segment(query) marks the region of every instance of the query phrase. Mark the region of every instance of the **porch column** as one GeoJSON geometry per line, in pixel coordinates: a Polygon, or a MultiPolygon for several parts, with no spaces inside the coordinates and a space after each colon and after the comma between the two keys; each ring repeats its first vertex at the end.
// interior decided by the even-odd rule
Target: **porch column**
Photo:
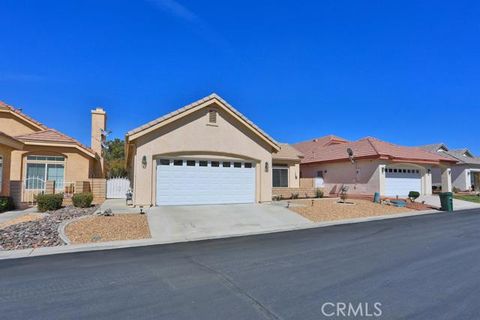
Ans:
{"type": "Polygon", "coordinates": [[[386,164],[380,164],[378,168],[378,179],[379,187],[378,191],[380,194],[381,195],[385,195],[386,189],[386,164]]]}
{"type": "Polygon", "coordinates": [[[422,169],[421,169],[423,180],[423,189],[424,187],[423,194],[426,195],[432,195],[432,184],[433,174],[432,167],[427,167],[422,169]]]}
{"type": "Polygon", "coordinates": [[[451,173],[451,169],[448,167],[441,167],[441,176],[442,192],[452,192],[452,186],[451,173]]]}

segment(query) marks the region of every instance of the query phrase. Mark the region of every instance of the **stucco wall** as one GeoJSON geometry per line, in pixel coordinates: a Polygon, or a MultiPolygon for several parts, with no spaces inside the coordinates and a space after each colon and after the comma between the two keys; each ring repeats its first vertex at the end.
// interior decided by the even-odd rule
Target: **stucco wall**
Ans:
{"type": "Polygon", "coordinates": [[[92,177],[93,169],[93,164],[95,160],[91,158],[74,148],[56,147],[30,146],[25,146],[23,151],[16,150],[12,151],[11,174],[10,180],[23,180],[25,176],[26,164],[26,155],[62,155],[66,157],[65,166],[65,182],[73,182],[87,180],[92,177]]]}
{"type": "MultiPolygon", "coordinates": [[[[475,169],[475,165],[455,165],[451,167],[451,172],[452,186],[457,188],[463,191],[469,190],[471,187],[471,179],[469,173],[471,168],[475,169]]],[[[432,179],[433,185],[441,186],[441,172],[440,168],[432,168],[432,179]]],[[[480,169],[479,165],[477,169],[480,169]]]]}
{"type": "Polygon", "coordinates": [[[1,188],[0,189],[0,195],[3,196],[7,196],[9,195],[10,183],[10,168],[11,158],[10,154],[12,149],[8,147],[1,145],[0,146],[0,155],[3,159],[2,172],[2,181],[0,181],[1,188]]]}
{"type": "Polygon", "coordinates": [[[301,165],[301,170],[302,178],[313,178],[317,176],[317,171],[323,171],[324,185],[324,190],[326,194],[336,194],[343,185],[349,186],[349,193],[355,193],[370,194],[379,191],[380,187],[380,183],[379,162],[375,160],[358,160],[355,165],[350,162],[344,162],[317,164],[305,165],[301,165]]]}
{"type": "Polygon", "coordinates": [[[350,162],[343,162],[319,164],[301,165],[302,178],[313,178],[317,176],[317,171],[323,171],[324,185],[324,190],[326,194],[337,194],[343,185],[349,186],[349,193],[360,194],[371,194],[378,192],[383,195],[386,190],[385,187],[386,182],[385,173],[381,168],[386,168],[390,165],[396,168],[416,168],[420,170],[422,187],[421,194],[431,194],[431,175],[427,173],[430,166],[411,164],[393,163],[388,161],[372,160],[357,160],[354,165],[350,162]]]}
{"type": "Polygon", "coordinates": [[[299,188],[300,184],[300,164],[297,162],[285,160],[272,160],[273,162],[273,166],[277,165],[286,165],[288,169],[288,188],[299,188]]]}
{"type": "Polygon", "coordinates": [[[134,168],[133,178],[134,200],[135,205],[155,205],[156,198],[155,189],[156,164],[155,160],[158,155],[182,156],[191,155],[200,155],[211,158],[224,156],[248,160],[256,163],[256,201],[271,201],[272,189],[272,151],[270,146],[242,124],[222,109],[217,107],[217,121],[215,125],[209,124],[207,114],[211,107],[199,110],[164,126],[135,140],[135,154],[131,159],[134,163],[128,165],[134,168]],[[148,161],[144,169],[141,163],[144,155],[148,161]],[[267,161],[269,170],[265,173],[265,165],[267,161]]]}
{"type": "Polygon", "coordinates": [[[0,112],[0,125],[1,131],[11,136],[15,136],[32,133],[40,130],[17,117],[14,116],[8,112],[0,112]]]}

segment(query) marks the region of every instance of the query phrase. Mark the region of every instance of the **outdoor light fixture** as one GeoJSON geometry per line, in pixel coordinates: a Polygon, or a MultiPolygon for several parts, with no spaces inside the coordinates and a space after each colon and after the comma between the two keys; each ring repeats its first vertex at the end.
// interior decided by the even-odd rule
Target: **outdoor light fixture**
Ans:
{"type": "Polygon", "coordinates": [[[267,162],[265,162],[265,172],[267,172],[268,174],[269,170],[269,163],[267,162]]]}
{"type": "Polygon", "coordinates": [[[147,159],[145,155],[142,157],[142,167],[145,169],[147,165],[147,159]]]}

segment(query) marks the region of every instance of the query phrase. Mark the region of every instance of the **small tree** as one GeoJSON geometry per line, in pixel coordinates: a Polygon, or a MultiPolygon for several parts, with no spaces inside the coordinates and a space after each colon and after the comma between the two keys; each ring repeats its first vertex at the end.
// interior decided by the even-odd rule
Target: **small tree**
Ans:
{"type": "Polygon", "coordinates": [[[420,193],[416,191],[410,191],[408,195],[408,198],[412,201],[410,202],[415,202],[416,199],[420,197],[420,193]]]}
{"type": "Polygon", "coordinates": [[[124,177],[128,174],[125,168],[125,145],[124,141],[117,138],[106,142],[107,147],[104,153],[105,162],[107,177],[124,177]]]}

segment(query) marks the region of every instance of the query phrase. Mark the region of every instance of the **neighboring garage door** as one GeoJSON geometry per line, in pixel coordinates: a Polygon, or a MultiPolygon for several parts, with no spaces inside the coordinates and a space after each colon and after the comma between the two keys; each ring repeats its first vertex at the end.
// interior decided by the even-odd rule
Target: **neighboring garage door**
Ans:
{"type": "Polygon", "coordinates": [[[166,158],[157,160],[157,172],[156,193],[157,205],[184,205],[207,204],[250,203],[255,202],[255,167],[252,162],[244,162],[236,160],[205,160],[183,159],[168,159],[166,158]]]}
{"type": "Polygon", "coordinates": [[[407,196],[410,191],[416,191],[421,192],[421,178],[420,171],[417,169],[393,168],[386,168],[386,196],[407,196]]]}

